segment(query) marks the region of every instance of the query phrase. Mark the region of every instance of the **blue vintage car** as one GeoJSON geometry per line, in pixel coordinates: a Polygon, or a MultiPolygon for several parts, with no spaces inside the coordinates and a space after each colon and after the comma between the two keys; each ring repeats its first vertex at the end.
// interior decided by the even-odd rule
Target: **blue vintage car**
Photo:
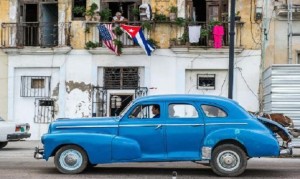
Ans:
{"type": "Polygon", "coordinates": [[[134,100],[118,117],[66,119],[59,119],[50,124],[48,133],[42,136],[43,148],[37,147],[34,156],[38,159],[48,159],[53,156],[55,165],[60,172],[69,174],[80,173],[88,166],[94,166],[98,164],[103,164],[121,162],[158,162],[181,161],[209,161],[212,169],[219,176],[237,176],[245,171],[248,159],[253,157],[276,156],[283,154],[290,154],[292,149],[287,146],[291,139],[287,130],[277,123],[263,118],[258,118],[250,114],[234,101],[221,97],[201,95],[160,95],[143,97],[134,100]],[[285,140],[284,146],[280,146],[275,133],[279,134],[285,140]]]}

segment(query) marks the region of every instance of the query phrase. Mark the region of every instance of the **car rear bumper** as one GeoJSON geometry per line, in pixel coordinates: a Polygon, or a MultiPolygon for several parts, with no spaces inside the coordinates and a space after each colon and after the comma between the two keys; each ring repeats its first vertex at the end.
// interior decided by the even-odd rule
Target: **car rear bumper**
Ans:
{"type": "Polygon", "coordinates": [[[18,140],[26,138],[29,138],[31,135],[31,133],[15,133],[11,134],[8,134],[7,136],[7,140],[10,141],[18,140]]]}

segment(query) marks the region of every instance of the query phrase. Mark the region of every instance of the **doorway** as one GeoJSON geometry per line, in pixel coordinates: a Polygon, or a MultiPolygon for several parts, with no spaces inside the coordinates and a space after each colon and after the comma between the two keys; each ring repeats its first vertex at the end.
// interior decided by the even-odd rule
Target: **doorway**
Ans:
{"type": "Polygon", "coordinates": [[[48,47],[57,46],[58,44],[58,6],[55,2],[55,4],[51,4],[45,3],[46,4],[41,4],[41,17],[40,21],[41,25],[41,46],[44,47],[48,47]]]}
{"type": "Polygon", "coordinates": [[[27,46],[36,46],[39,44],[38,40],[39,34],[39,30],[38,25],[39,27],[38,20],[38,4],[25,4],[25,9],[24,7],[25,14],[25,22],[26,23],[22,24],[23,29],[24,45],[27,46]]]}
{"type": "Polygon", "coordinates": [[[119,116],[119,115],[128,105],[134,98],[133,94],[110,94],[110,100],[109,115],[112,116],[119,116]]]}

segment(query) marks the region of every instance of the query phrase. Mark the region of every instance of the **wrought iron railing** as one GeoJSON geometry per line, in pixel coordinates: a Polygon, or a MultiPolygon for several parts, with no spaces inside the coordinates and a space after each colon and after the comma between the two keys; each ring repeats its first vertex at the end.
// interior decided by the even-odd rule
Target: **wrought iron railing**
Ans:
{"type": "MultiPolygon", "coordinates": [[[[169,34],[175,34],[170,39],[170,46],[172,47],[185,46],[189,47],[190,46],[195,47],[199,46],[206,47],[213,47],[214,42],[213,29],[214,24],[213,23],[201,22],[192,22],[194,23],[190,23],[183,26],[176,26],[176,23],[171,30],[172,32],[169,34]],[[189,33],[190,26],[198,26],[198,27],[200,31],[200,35],[199,42],[193,43],[191,43],[189,39],[190,31],[189,33]]],[[[242,22],[236,22],[235,37],[235,46],[238,47],[242,46],[241,31],[241,29],[244,23],[242,22]]],[[[228,22],[224,22],[219,25],[223,26],[224,31],[224,35],[222,37],[222,45],[225,46],[229,46],[229,24],[228,22]]]]}
{"type": "MultiPolygon", "coordinates": [[[[151,36],[151,32],[160,30],[156,28],[161,28],[161,26],[155,24],[169,24],[170,38],[170,47],[178,47],[182,46],[189,47],[213,47],[214,39],[212,31],[214,24],[206,22],[195,22],[178,25],[176,22],[156,22],[152,21],[148,23],[151,25],[151,30],[147,31],[144,30],[145,35],[148,40],[151,36]],[[195,43],[190,43],[189,38],[189,26],[201,26],[201,30],[200,35],[199,42],[195,43]]],[[[99,45],[97,46],[102,46],[102,44],[97,27],[99,24],[99,22],[87,22],[85,32],[85,43],[90,41],[99,45]]],[[[236,22],[235,37],[235,46],[238,47],[242,46],[241,30],[244,23],[242,22],[236,22]]],[[[224,34],[222,37],[222,46],[229,46],[229,22],[224,22],[220,24],[224,27],[224,34]]],[[[131,38],[124,32],[121,36],[117,37],[122,42],[124,47],[128,47],[137,46],[133,42],[131,38]]],[[[139,26],[143,24],[143,22],[129,22],[126,24],[133,25],[137,25],[139,26]]]]}
{"type": "MultiPolygon", "coordinates": [[[[102,45],[102,41],[100,35],[99,37],[99,32],[97,26],[101,23],[97,22],[89,21],[90,22],[86,22],[85,33],[85,43],[89,42],[90,41],[97,44],[100,48],[102,45]]],[[[125,47],[130,47],[137,46],[130,37],[125,33],[121,33],[123,34],[115,37],[122,42],[124,48],[125,47]]],[[[151,31],[145,30],[144,29],[144,34],[146,39],[149,39],[151,34],[150,35],[151,31]]],[[[141,26],[141,22],[128,22],[127,25],[141,26]]],[[[116,28],[118,25],[119,24],[113,23],[114,28],[116,28]]],[[[109,23],[111,22],[108,22],[105,24],[109,23]]]]}
{"type": "Polygon", "coordinates": [[[66,46],[70,46],[70,32],[71,24],[70,22],[64,23],[56,23],[34,22],[28,22],[24,23],[1,23],[1,46],[5,48],[17,48],[15,47],[21,48],[25,46],[36,46],[45,47],[66,46]]]}

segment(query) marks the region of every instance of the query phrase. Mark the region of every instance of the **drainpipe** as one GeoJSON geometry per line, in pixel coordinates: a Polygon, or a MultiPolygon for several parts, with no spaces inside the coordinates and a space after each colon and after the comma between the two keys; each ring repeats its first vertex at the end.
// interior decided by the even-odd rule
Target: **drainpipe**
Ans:
{"type": "Polygon", "coordinates": [[[232,99],[233,97],[233,86],[234,68],[234,45],[235,27],[235,0],[231,0],[231,6],[230,11],[231,9],[230,16],[230,34],[229,32],[230,38],[229,56],[229,76],[228,93],[228,98],[232,99]]]}

